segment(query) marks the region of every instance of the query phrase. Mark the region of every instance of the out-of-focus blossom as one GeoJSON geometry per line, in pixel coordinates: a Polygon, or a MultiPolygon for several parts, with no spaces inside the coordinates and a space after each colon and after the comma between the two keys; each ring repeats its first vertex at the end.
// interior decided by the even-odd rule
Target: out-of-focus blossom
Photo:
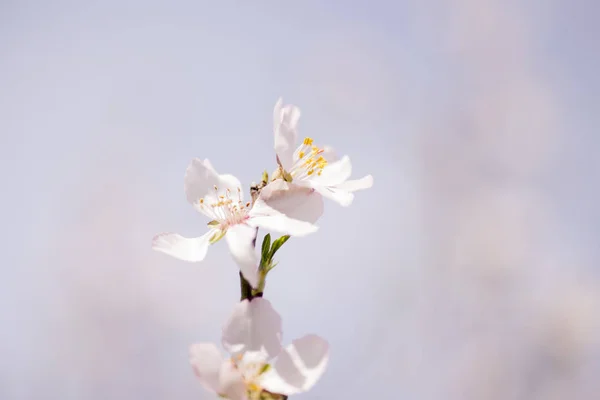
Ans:
{"type": "Polygon", "coordinates": [[[184,181],[184,187],[187,199],[197,210],[211,219],[208,225],[209,231],[201,237],[187,238],[175,233],[161,233],[153,238],[152,248],[182,260],[192,262],[198,262],[204,259],[210,245],[225,237],[232,255],[244,276],[254,288],[258,283],[258,257],[254,248],[254,241],[259,227],[294,236],[301,236],[314,232],[318,229],[314,224],[323,212],[323,200],[313,189],[291,186],[284,182],[274,182],[264,187],[254,204],[245,201],[239,180],[230,174],[219,175],[208,160],[193,159],[187,169],[184,181]]]}
{"type": "Polygon", "coordinates": [[[319,380],[327,366],[329,354],[329,346],[327,341],[317,335],[307,335],[295,340],[285,348],[281,345],[282,333],[281,318],[267,299],[255,298],[251,301],[245,300],[237,304],[232,315],[223,330],[222,344],[232,357],[225,359],[216,345],[211,343],[202,343],[191,346],[191,363],[198,378],[206,389],[231,400],[251,400],[260,397],[261,393],[267,392],[275,395],[291,395],[309,390],[319,380]]]}
{"type": "Polygon", "coordinates": [[[280,168],[283,170],[281,174],[285,180],[290,180],[297,186],[312,188],[325,197],[335,201],[343,206],[347,206],[352,203],[355,191],[370,188],[374,182],[370,174],[358,180],[349,180],[352,168],[350,160],[346,155],[339,159],[330,147],[320,148],[313,144],[313,138],[306,137],[300,145],[296,148],[297,136],[297,126],[300,116],[300,109],[293,105],[284,105],[280,97],[274,108],[274,146],[280,168]]]}

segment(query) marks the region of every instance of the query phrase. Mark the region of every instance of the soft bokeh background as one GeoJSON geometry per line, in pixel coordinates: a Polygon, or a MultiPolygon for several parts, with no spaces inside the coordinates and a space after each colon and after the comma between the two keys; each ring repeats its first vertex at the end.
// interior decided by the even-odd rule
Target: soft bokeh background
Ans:
{"type": "Polygon", "coordinates": [[[153,234],[173,230],[189,236],[203,234],[206,221],[185,202],[182,174],[192,157],[208,157],[219,171],[232,173],[248,184],[273,166],[271,109],[279,96],[303,109],[299,132],[351,156],[356,178],[371,172],[376,184],[345,209],[328,202],[319,233],[289,242],[279,253],[280,264],[270,277],[266,293],[283,317],[286,342],[311,331],[329,338],[333,350],[329,369],[318,386],[298,399],[526,400],[597,399],[600,392],[600,283],[599,99],[598,4],[592,0],[556,1],[455,0],[252,2],[186,1],[0,1],[0,145],[2,276],[0,280],[0,399],[209,399],[188,366],[188,346],[196,341],[219,341],[220,328],[239,295],[236,269],[223,243],[213,247],[202,264],[187,264],[150,250],[153,234]]]}

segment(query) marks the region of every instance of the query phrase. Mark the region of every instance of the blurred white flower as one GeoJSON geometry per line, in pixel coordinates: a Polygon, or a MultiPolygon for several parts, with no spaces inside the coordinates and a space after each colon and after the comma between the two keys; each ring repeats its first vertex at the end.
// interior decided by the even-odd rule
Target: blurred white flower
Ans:
{"type": "Polygon", "coordinates": [[[192,262],[199,262],[205,258],[209,245],[225,237],[232,255],[244,276],[254,288],[258,283],[258,275],[257,271],[259,260],[254,248],[257,227],[263,228],[294,236],[301,236],[314,232],[319,228],[313,225],[323,212],[322,197],[309,188],[295,187],[281,181],[273,182],[262,189],[258,198],[253,205],[245,201],[239,180],[230,174],[219,175],[208,160],[193,159],[187,169],[184,181],[184,187],[187,199],[197,210],[211,219],[208,225],[209,231],[202,236],[194,238],[186,238],[174,233],[161,233],[153,238],[152,248],[182,260],[192,262]]]}
{"type": "Polygon", "coordinates": [[[297,125],[300,115],[300,110],[294,105],[283,105],[281,97],[274,106],[274,146],[280,166],[284,171],[284,178],[291,179],[294,184],[298,186],[312,188],[325,197],[335,201],[343,206],[352,204],[354,191],[370,188],[373,184],[373,177],[369,175],[357,180],[348,180],[351,174],[352,167],[348,155],[338,159],[331,148],[326,147],[322,148],[313,145],[313,139],[308,137],[304,139],[301,145],[296,148],[297,134],[297,125]]]}
{"type": "Polygon", "coordinates": [[[329,346],[327,341],[317,335],[307,335],[295,340],[283,349],[281,342],[282,335],[281,318],[267,299],[255,298],[251,301],[245,300],[237,304],[232,315],[223,329],[222,343],[226,350],[231,354],[231,358],[225,359],[216,345],[211,343],[194,344],[190,349],[191,357],[190,361],[198,378],[206,389],[231,400],[245,400],[259,398],[262,391],[282,395],[291,395],[309,390],[321,377],[327,366],[329,354],[329,346]]]}

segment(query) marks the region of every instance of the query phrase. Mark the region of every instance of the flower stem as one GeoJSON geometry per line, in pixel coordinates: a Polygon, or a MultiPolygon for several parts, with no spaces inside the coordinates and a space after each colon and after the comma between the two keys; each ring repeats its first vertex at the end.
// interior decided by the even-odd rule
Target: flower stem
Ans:
{"type": "MultiPolygon", "coordinates": [[[[263,297],[264,283],[258,289],[253,292],[252,286],[249,283],[243,276],[241,272],[239,273],[240,283],[240,293],[241,291],[240,301],[247,299],[250,301],[255,297],[263,297]]],[[[262,188],[267,185],[268,182],[264,180],[264,174],[263,179],[259,184],[253,183],[250,188],[250,193],[252,201],[252,206],[254,203],[258,197],[262,188]]],[[[255,236],[252,243],[253,247],[256,247],[256,241],[258,234],[258,228],[256,228],[255,236]]]]}
{"type": "Polygon", "coordinates": [[[240,286],[241,296],[240,301],[242,301],[246,299],[250,300],[253,298],[252,294],[252,290],[251,286],[248,282],[243,276],[241,272],[239,274],[240,282],[240,286]]]}

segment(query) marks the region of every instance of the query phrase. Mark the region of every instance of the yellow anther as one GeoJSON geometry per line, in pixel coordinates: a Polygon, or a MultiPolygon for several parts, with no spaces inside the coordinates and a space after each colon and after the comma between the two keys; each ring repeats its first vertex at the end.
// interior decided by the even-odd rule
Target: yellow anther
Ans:
{"type": "Polygon", "coordinates": [[[314,173],[314,169],[310,169],[307,173],[307,175],[312,175],[314,173]]]}
{"type": "Polygon", "coordinates": [[[201,198],[199,201],[200,204],[204,204],[204,198],[201,198]]]}
{"type": "Polygon", "coordinates": [[[257,384],[253,383],[249,383],[247,386],[247,388],[251,393],[260,392],[261,390],[261,389],[257,384]]]}
{"type": "Polygon", "coordinates": [[[224,195],[220,195],[219,198],[223,199],[226,197],[224,195]]]}
{"type": "Polygon", "coordinates": [[[304,145],[308,145],[308,146],[312,145],[313,141],[313,139],[309,137],[306,137],[303,142],[304,145]]]}
{"type": "Polygon", "coordinates": [[[299,157],[300,159],[304,157],[305,153],[301,151],[300,153],[299,151],[299,157]]]}
{"type": "Polygon", "coordinates": [[[322,172],[322,170],[319,170],[317,174],[319,176],[321,176],[322,172]]]}

